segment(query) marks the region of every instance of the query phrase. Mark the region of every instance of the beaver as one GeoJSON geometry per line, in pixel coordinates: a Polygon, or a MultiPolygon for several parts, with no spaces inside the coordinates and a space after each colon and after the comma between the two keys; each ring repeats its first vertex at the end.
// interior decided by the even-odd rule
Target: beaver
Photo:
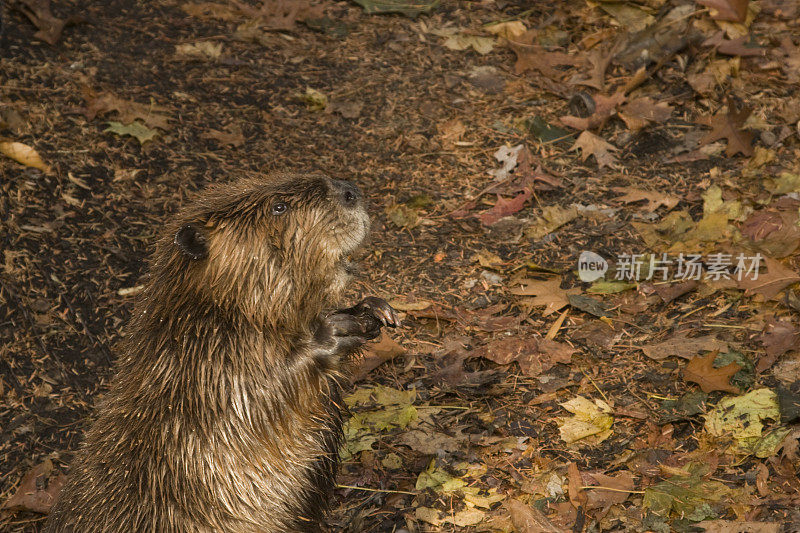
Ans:
{"type": "Polygon", "coordinates": [[[353,271],[347,257],[360,247],[368,234],[369,222],[360,190],[350,183],[318,175],[279,174],[210,187],[180,213],[157,244],[146,285],[139,296],[111,385],[72,465],[67,482],[45,525],[46,532],[318,532],[334,485],[342,427],[339,359],[353,353],[386,326],[398,325],[397,313],[384,301],[372,296],[351,307],[335,309],[353,271]]]}

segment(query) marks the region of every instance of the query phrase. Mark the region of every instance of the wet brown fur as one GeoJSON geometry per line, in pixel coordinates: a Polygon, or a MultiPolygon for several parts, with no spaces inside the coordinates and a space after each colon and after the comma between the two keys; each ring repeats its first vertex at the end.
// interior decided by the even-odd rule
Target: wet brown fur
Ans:
{"type": "Polygon", "coordinates": [[[317,531],[333,485],[341,430],[335,359],[313,339],[322,312],[335,306],[347,281],[345,258],[366,236],[368,223],[364,209],[343,208],[330,179],[319,176],[280,175],[267,178],[252,178],[208,189],[171,224],[158,244],[148,280],[136,306],[115,377],[69,473],[69,480],[45,527],[47,532],[264,532],[317,531]],[[187,223],[199,228],[207,241],[207,256],[198,260],[187,257],[173,241],[177,231],[187,223]],[[278,217],[269,211],[279,199],[287,202],[290,210],[278,217]]]}

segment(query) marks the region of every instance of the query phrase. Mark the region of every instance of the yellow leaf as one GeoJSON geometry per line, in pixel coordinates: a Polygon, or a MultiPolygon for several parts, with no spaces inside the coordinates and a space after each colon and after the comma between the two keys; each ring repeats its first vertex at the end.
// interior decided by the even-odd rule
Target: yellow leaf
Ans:
{"type": "Polygon", "coordinates": [[[11,141],[0,141],[0,152],[10,158],[26,166],[38,169],[44,172],[49,173],[51,169],[41,158],[35,149],[25,144],[11,141]]]}

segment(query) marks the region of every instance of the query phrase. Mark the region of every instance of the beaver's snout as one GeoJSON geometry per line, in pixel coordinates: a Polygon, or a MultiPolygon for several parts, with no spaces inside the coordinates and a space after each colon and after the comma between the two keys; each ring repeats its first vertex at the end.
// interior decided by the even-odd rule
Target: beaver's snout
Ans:
{"type": "Polygon", "coordinates": [[[333,180],[333,184],[334,190],[338,192],[340,196],[340,200],[343,206],[349,208],[354,208],[360,205],[362,198],[362,194],[357,186],[349,182],[341,180],[333,180]]]}

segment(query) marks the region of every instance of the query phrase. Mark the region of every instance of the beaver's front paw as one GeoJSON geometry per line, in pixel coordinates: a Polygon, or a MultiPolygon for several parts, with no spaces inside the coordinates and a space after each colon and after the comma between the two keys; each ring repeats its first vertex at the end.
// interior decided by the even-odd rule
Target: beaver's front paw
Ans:
{"type": "Polygon", "coordinates": [[[395,327],[400,326],[400,320],[395,310],[383,299],[376,297],[368,297],[363,299],[360,303],[350,308],[340,310],[336,313],[350,315],[357,319],[361,326],[361,335],[369,339],[373,339],[379,336],[382,326],[395,327]]]}
{"type": "Polygon", "coordinates": [[[364,330],[364,321],[361,317],[348,313],[339,311],[322,318],[314,336],[315,343],[320,351],[332,356],[341,356],[353,353],[370,339],[364,330]]]}

